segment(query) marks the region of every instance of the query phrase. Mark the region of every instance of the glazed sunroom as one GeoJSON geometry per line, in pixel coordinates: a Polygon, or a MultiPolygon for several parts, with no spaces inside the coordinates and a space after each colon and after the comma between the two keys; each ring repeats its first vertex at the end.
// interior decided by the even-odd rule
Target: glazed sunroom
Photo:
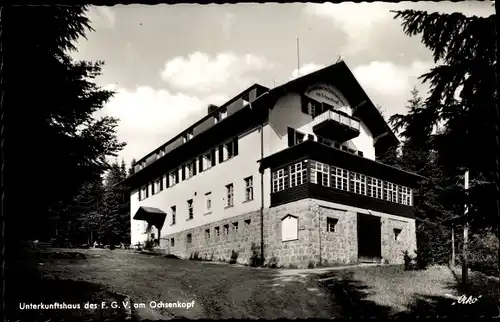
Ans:
{"type": "Polygon", "coordinates": [[[313,141],[305,141],[260,160],[260,171],[269,168],[271,172],[271,207],[307,198],[313,198],[340,204],[382,212],[394,215],[413,218],[413,190],[418,184],[422,177],[342,150],[313,141]]]}

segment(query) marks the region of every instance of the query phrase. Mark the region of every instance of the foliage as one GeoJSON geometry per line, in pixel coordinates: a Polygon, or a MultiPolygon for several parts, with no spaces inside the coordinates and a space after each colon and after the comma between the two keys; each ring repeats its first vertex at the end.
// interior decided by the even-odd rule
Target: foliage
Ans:
{"type": "Polygon", "coordinates": [[[16,146],[24,150],[9,151],[21,157],[16,160],[16,168],[33,169],[35,161],[37,171],[16,171],[16,182],[25,183],[14,187],[19,191],[13,193],[15,204],[23,204],[23,216],[16,216],[8,229],[19,238],[47,239],[55,230],[50,219],[58,221],[70,201],[75,197],[86,182],[97,180],[108,167],[106,158],[117,154],[124,146],[116,137],[117,119],[106,116],[96,117],[97,113],[112,96],[112,92],[99,88],[93,81],[101,73],[102,62],[74,61],[69,55],[75,48],[76,41],[92,30],[88,19],[85,15],[86,6],[10,6],[2,8],[2,41],[4,48],[4,68],[2,72],[5,79],[7,97],[15,99],[15,107],[9,121],[16,146]],[[30,202],[26,202],[25,184],[37,186],[36,194],[32,194],[30,202]]]}
{"type": "Polygon", "coordinates": [[[494,199],[484,196],[494,196],[495,165],[494,142],[495,101],[497,97],[495,81],[496,60],[495,39],[495,17],[469,17],[456,13],[451,15],[408,10],[396,12],[395,18],[401,18],[404,31],[409,36],[420,35],[424,44],[433,52],[436,66],[420,78],[430,84],[430,93],[426,100],[420,98],[417,91],[413,90],[406,115],[396,114],[389,119],[393,127],[404,138],[400,154],[387,156],[384,161],[401,168],[424,176],[415,192],[415,215],[417,219],[418,262],[421,267],[435,263],[445,263],[450,257],[450,229],[439,225],[443,220],[464,214],[464,202],[468,204],[471,221],[471,232],[476,233],[486,229],[497,232],[494,199]],[[468,195],[464,194],[463,175],[467,168],[470,174],[468,195]]]}
{"type": "Polygon", "coordinates": [[[232,251],[229,263],[231,264],[235,264],[237,263],[237,259],[239,255],[237,251],[232,250],[232,251]]]}
{"type": "Polygon", "coordinates": [[[249,262],[249,265],[252,267],[256,267],[260,266],[262,262],[260,254],[259,248],[256,244],[252,242],[251,247],[251,254],[249,262]]]}
{"type": "MultiPolygon", "coordinates": [[[[492,215],[496,213],[494,198],[484,198],[485,194],[494,196],[494,182],[496,178],[495,151],[495,105],[498,97],[496,82],[496,51],[495,47],[496,31],[495,15],[488,17],[469,17],[456,13],[450,15],[408,10],[397,12],[395,18],[403,18],[403,27],[406,34],[413,36],[418,34],[422,36],[422,41],[433,53],[436,66],[421,77],[430,84],[430,94],[419,113],[414,113],[402,121],[409,129],[424,132],[442,124],[442,130],[430,136],[430,147],[437,152],[438,162],[449,185],[458,186],[457,182],[463,182],[463,174],[466,168],[470,171],[470,187],[466,202],[470,205],[469,211],[474,229],[491,228],[496,229],[497,217],[492,215]]],[[[448,201],[448,208],[456,211],[464,207],[460,204],[466,196],[454,191],[448,201]]]]}

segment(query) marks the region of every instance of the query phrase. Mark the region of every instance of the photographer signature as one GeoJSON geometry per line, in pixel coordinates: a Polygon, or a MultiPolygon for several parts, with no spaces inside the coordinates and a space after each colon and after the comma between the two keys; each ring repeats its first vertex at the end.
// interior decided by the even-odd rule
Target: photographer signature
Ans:
{"type": "Polygon", "coordinates": [[[454,296],[450,294],[445,294],[446,296],[455,300],[457,301],[455,302],[453,302],[452,305],[459,304],[473,304],[477,302],[482,296],[483,295],[480,295],[477,297],[462,295],[459,297],[454,296]]]}

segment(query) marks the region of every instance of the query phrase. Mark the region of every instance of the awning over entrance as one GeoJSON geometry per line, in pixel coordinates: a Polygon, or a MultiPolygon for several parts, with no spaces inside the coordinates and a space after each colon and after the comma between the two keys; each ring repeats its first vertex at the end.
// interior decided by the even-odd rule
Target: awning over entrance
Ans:
{"type": "Polygon", "coordinates": [[[168,214],[163,211],[157,208],[151,207],[147,207],[141,206],[135,214],[133,218],[135,220],[143,220],[148,222],[148,223],[153,225],[159,229],[161,229],[165,221],[167,215],[168,214]]]}

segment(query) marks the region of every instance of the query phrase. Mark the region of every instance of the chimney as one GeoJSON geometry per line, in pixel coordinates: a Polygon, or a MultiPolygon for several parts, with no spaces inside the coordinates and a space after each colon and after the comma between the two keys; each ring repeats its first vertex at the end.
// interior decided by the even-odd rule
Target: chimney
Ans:
{"type": "Polygon", "coordinates": [[[208,107],[207,114],[211,114],[214,111],[220,107],[212,104],[209,104],[208,107]]]}

